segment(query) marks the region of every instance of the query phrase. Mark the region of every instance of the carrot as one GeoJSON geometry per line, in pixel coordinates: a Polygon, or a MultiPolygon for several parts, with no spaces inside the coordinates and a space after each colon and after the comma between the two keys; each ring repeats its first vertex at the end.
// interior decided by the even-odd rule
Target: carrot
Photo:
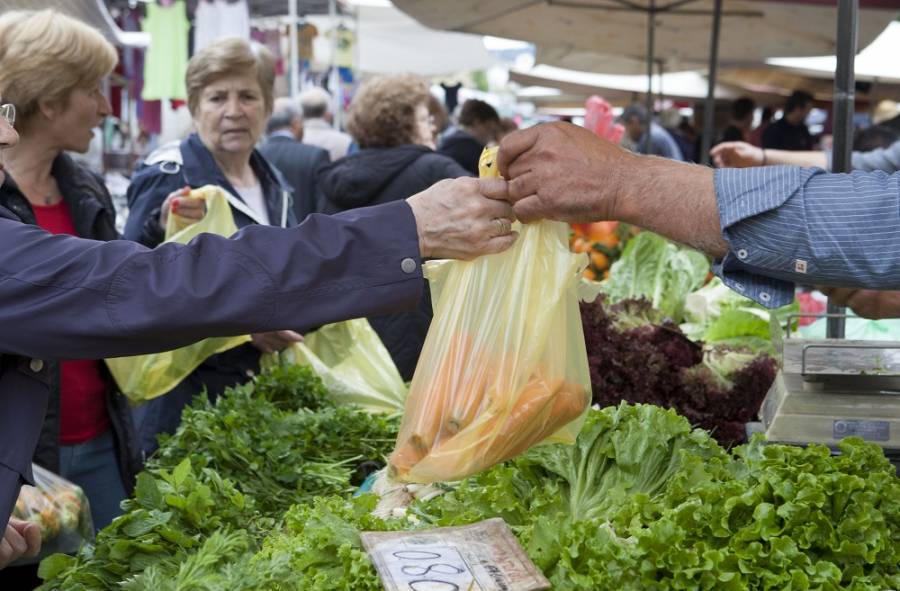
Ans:
{"type": "Polygon", "coordinates": [[[581,386],[567,383],[560,379],[547,380],[538,371],[516,398],[515,406],[509,411],[493,406],[481,414],[470,429],[438,443],[430,453],[413,466],[403,478],[410,481],[426,483],[464,477],[516,456],[548,437],[583,413],[587,400],[586,393],[581,386]]]}
{"type": "Polygon", "coordinates": [[[480,410],[488,380],[487,372],[479,372],[473,376],[474,380],[462,384],[459,376],[472,360],[478,358],[473,350],[473,338],[465,334],[456,334],[449,342],[447,352],[442,358],[441,362],[424,384],[414,377],[408,400],[414,401],[414,406],[407,411],[407,416],[398,438],[398,444],[389,459],[392,474],[403,474],[426,455],[436,443],[456,434],[471,422],[480,410]]]}

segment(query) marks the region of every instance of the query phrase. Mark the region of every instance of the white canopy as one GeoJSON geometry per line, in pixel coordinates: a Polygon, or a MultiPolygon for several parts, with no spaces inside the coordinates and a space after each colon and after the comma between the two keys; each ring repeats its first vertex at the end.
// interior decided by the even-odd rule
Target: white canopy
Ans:
{"type": "MultiPolygon", "coordinates": [[[[644,93],[647,89],[647,76],[636,75],[597,74],[560,68],[541,64],[526,71],[510,70],[510,80],[529,86],[547,87],[556,88],[563,92],[579,95],[614,93],[644,93]]],[[[708,81],[700,72],[688,71],[653,76],[653,88],[656,93],[662,93],[666,98],[683,99],[704,99],[708,94],[708,81]]],[[[730,88],[718,84],[715,94],[716,98],[729,100],[737,98],[741,94],[730,88]]],[[[603,65],[598,63],[598,69],[602,69],[603,65]]]]}
{"type": "MultiPolygon", "coordinates": [[[[392,6],[376,6],[362,5],[356,7],[358,14],[356,21],[358,69],[365,74],[411,73],[427,76],[441,76],[470,70],[487,69],[497,62],[486,49],[481,35],[441,31],[428,28],[392,6]]],[[[330,57],[330,43],[327,32],[334,26],[329,17],[314,17],[306,19],[315,24],[320,32],[315,45],[316,61],[328,64],[330,57]]],[[[343,18],[348,25],[351,19],[343,18]]]]}
{"type": "MultiPolygon", "coordinates": [[[[856,56],[855,65],[855,76],[857,80],[900,83],[900,22],[892,22],[877,38],[856,56]]],[[[805,75],[829,79],[833,78],[836,68],[836,56],[825,56],[798,58],[774,58],[767,60],[767,64],[805,75]]]]}
{"type": "MultiPolygon", "coordinates": [[[[447,30],[471,32],[524,40],[555,49],[557,66],[568,53],[592,52],[603,55],[631,58],[636,65],[647,56],[648,0],[491,0],[394,0],[395,5],[428,26],[447,30]]],[[[833,3],[825,4],[789,1],[724,0],[719,61],[724,67],[763,62],[766,58],[780,56],[810,56],[834,52],[837,11],[833,3]]],[[[713,0],[657,0],[655,57],[680,66],[705,67],[709,56],[713,0]]],[[[896,15],[896,10],[865,8],[859,14],[859,44],[865,45],[875,38],[896,15]]],[[[593,71],[602,71],[601,67],[589,67],[593,71]]],[[[577,64],[584,68],[583,56],[577,64]]]]}

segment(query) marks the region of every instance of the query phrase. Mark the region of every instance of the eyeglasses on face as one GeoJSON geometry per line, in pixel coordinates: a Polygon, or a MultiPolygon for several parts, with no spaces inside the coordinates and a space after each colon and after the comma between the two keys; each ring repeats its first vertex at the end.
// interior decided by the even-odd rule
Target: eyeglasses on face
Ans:
{"type": "Polygon", "coordinates": [[[16,117],[16,113],[14,105],[10,103],[0,105],[0,118],[4,119],[10,126],[14,126],[16,117]]]}

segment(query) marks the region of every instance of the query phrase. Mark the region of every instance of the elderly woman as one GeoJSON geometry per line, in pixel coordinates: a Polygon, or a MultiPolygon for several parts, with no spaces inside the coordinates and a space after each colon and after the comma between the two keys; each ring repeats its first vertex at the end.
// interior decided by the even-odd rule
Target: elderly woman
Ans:
{"type": "MultiPolygon", "coordinates": [[[[0,204],[18,215],[25,222],[38,225],[53,234],[68,234],[105,241],[117,239],[114,208],[103,182],[68,156],[64,151],[87,152],[95,128],[111,112],[102,90],[103,79],[113,70],[117,59],[116,50],[95,30],[62,14],[47,10],[38,12],[9,12],[0,17],[0,94],[16,108],[19,143],[5,152],[6,179],[0,187],[0,204]]],[[[128,402],[116,389],[101,360],[69,360],[49,364],[52,377],[50,402],[34,461],[80,485],[88,497],[95,527],[102,528],[120,513],[119,504],[132,487],[140,463],[128,402]]]]}
{"type": "MultiPolygon", "coordinates": [[[[361,149],[321,169],[319,174],[321,191],[326,199],[323,211],[331,213],[404,199],[443,179],[468,176],[468,172],[451,159],[435,152],[435,128],[429,110],[429,89],[424,79],[411,75],[390,75],[372,79],[361,86],[351,104],[347,128],[361,149]]],[[[404,379],[411,380],[433,314],[427,292],[416,311],[370,318],[370,322],[383,341],[404,379]]]]}
{"type": "MultiPolygon", "coordinates": [[[[170,210],[194,220],[203,217],[203,202],[186,197],[187,190],[211,184],[223,187],[228,197],[237,228],[255,224],[289,227],[296,224],[289,187],[278,171],[255,149],[273,107],[274,57],[263,47],[234,37],[216,42],[196,54],[189,62],[186,74],[188,104],[196,131],[178,145],[165,146],[147,158],[144,168],[135,174],[128,191],[128,200],[131,210],[124,232],[126,238],[154,247],[163,240],[165,223],[170,210]]],[[[246,382],[259,371],[260,353],[280,350],[303,338],[292,330],[252,335],[252,342],[210,357],[187,378],[167,394],[136,408],[135,415],[141,447],[146,454],[156,449],[158,433],[172,433],[178,425],[183,407],[205,389],[213,399],[226,388],[246,382]]]]}

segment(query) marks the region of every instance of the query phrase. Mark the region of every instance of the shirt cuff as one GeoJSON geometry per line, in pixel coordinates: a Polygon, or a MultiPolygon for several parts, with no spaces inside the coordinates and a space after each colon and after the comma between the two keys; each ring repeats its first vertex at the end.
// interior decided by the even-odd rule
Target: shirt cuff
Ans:
{"type": "Polygon", "coordinates": [[[779,253],[777,249],[767,248],[757,229],[747,227],[746,221],[782,207],[803,183],[803,171],[798,167],[774,167],[739,169],[716,169],[714,178],[720,222],[724,238],[730,250],[722,260],[713,262],[713,271],[728,287],[768,308],[774,308],[790,304],[794,299],[794,282],[776,277],[783,272],[799,272],[804,263],[779,253]]]}

